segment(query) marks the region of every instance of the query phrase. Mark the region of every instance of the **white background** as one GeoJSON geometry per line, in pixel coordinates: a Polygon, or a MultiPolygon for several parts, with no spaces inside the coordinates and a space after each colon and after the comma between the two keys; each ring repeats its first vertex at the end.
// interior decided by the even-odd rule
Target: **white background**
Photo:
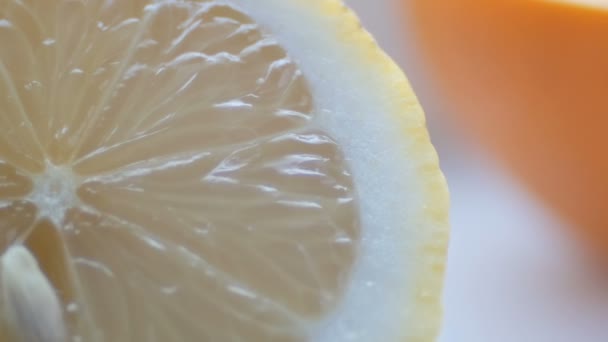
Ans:
{"type": "Polygon", "coordinates": [[[405,20],[396,9],[396,2],[408,0],[346,0],[358,13],[367,29],[374,34],[382,47],[406,70],[427,113],[432,139],[439,152],[443,168],[451,188],[452,208],[451,214],[452,234],[444,299],[446,312],[440,342],[608,342],[608,281],[583,261],[567,234],[568,228],[540,204],[476,143],[445,124],[446,112],[424,80],[416,61],[416,47],[404,33],[405,20]]]}

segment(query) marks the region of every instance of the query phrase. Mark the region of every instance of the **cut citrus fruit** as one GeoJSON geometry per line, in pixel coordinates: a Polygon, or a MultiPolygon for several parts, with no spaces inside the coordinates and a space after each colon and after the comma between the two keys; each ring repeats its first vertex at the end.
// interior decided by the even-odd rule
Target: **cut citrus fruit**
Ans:
{"type": "Polygon", "coordinates": [[[207,1],[7,0],[0,5],[0,43],[11,48],[0,50],[0,244],[2,249],[4,333],[29,341],[59,341],[64,333],[73,341],[359,341],[426,340],[436,336],[439,319],[439,295],[447,236],[447,191],[426,131],[423,114],[403,74],[360,27],[355,16],[336,0],[211,0],[207,1]],[[55,335],[37,339],[47,325],[55,335]],[[49,310],[33,313],[36,302],[49,310]],[[53,302],[64,312],[57,320],[53,302]]]}
{"type": "Polygon", "coordinates": [[[407,29],[414,31],[429,83],[435,95],[442,98],[450,110],[444,111],[471,136],[478,138],[480,144],[498,158],[559,216],[565,219],[593,257],[608,260],[608,214],[603,205],[608,199],[608,159],[604,157],[604,148],[608,143],[605,129],[608,125],[608,104],[605,99],[608,86],[608,45],[604,43],[608,30],[608,0],[515,0],[511,1],[455,0],[446,3],[424,0],[402,1],[404,12],[412,16],[407,29]]]}

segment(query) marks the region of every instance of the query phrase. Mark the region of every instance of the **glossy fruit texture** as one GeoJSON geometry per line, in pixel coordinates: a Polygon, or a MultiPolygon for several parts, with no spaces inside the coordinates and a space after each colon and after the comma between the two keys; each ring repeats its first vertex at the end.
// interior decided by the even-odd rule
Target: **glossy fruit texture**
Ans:
{"type": "Polygon", "coordinates": [[[608,158],[606,151],[608,144],[608,10],[547,1],[451,0],[409,0],[403,3],[409,15],[431,79],[438,95],[446,96],[455,120],[495,153],[536,192],[565,217],[590,241],[602,251],[608,248],[608,158]]]}
{"type": "Polygon", "coordinates": [[[137,0],[40,1],[0,0],[0,65],[0,341],[249,341],[431,341],[437,336],[441,317],[441,292],[448,235],[448,192],[424,123],[424,115],[406,78],[340,0],[195,0],[173,1],[137,0]]]}

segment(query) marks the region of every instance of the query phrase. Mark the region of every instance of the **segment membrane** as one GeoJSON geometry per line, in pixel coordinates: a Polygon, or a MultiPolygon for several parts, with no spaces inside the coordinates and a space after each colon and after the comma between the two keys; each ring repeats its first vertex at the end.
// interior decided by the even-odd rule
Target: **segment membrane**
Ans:
{"type": "Polygon", "coordinates": [[[312,326],[338,305],[357,255],[359,226],[355,191],[341,149],[331,137],[311,125],[315,105],[305,79],[295,63],[273,37],[227,1],[103,1],[99,0],[9,1],[0,1],[0,44],[15,47],[0,51],[0,202],[0,249],[20,240],[30,247],[60,295],[72,337],[86,341],[299,341],[305,339],[312,326]],[[66,170],[57,177],[53,170],[66,170]]]}

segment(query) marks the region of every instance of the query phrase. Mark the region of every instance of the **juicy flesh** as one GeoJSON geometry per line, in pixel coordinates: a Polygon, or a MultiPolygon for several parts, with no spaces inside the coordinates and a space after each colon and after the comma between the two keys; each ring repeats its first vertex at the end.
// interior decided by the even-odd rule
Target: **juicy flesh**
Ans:
{"type": "Polygon", "coordinates": [[[357,204],[351,177],[338,144],[314,125],[313,100],[308,85],[295,64],[275,40],[242,12],[223,1],[174,2],[114,1],[9,1],[0,1],[0,45],[12,47],[0,51],[0,249],[23,242],[36,257],[64,305],[65,322],[74,341],[229,341],[302,341],[338,303],[356,258],[359,235],[357,204]]]}

